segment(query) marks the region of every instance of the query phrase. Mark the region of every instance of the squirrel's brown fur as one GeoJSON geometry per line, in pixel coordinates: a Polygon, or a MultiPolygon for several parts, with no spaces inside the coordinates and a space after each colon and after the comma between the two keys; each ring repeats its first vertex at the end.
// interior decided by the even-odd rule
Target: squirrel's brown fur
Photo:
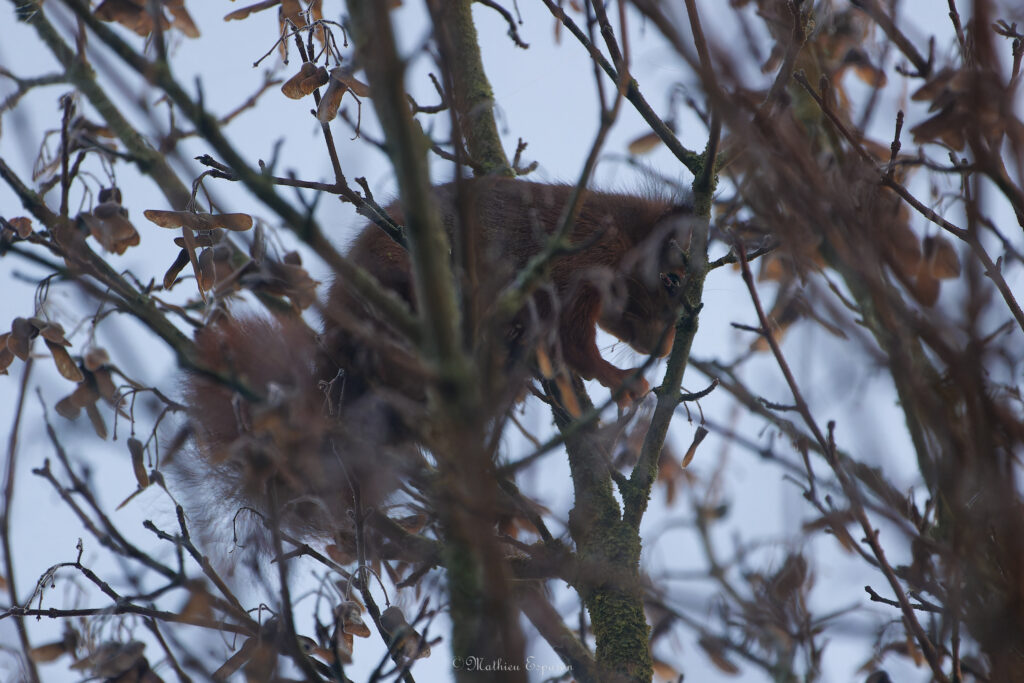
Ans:
{"type": "MultiPolygon", "coordinates": [[[[558,353],[567,366],[586,379],[595,379],[613,390],[624,388],[623,403],[645,395],[649,385],[641,378],[624,387],[633,370],[621,370],[602,358],[595,342],[597,324],[643,354],[665,355],[672,345],[682,271],[681,235],[673,230],[675,213],[690,214],[689,208],[653,198],[585,191],[568,240],[575,248],[550,262],[550,286],[539,289],[532,317],[524,313],[515,321],[521,326],[536,327],[536,319],[549,321],[558,353]]],[[[462,201],[469,202],[464,215],[471,216],[478,251],[478,299],[492,303],[530,259],[541,252],[558,225],[573,186],[530,182],[501,178],[483,178],[465,182],[462,201]]],[[[341,278],[332,285],[326,308],[325,349],[339,367],[369,368],[372,375],[387,378],[389,361],[359,342],[353,344],[344,321],[364,322],[373,315],[341,278]]],[[[348,255],[385,286],[416,307],[408,252],[376,226],[368,225],[355,241],[348,255]]],[[[458,210],[455,183],[435,187],[434,191],[444,226],[454,236],[458,210]]],[[[387,211],[400,223],[404,222],[400,205],[392,205],[387,211]]],[[[543,330],[532,330],[534,340],[543,336],[543,330]]]]}

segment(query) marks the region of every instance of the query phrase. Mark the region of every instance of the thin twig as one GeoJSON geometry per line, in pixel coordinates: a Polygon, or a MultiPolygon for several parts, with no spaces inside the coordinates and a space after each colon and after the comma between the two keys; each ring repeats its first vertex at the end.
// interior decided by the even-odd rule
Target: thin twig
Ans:
{"type": "MultiPolygon", "coordinates": [[[[15,486],[18,440],[29,379],[33,365],[33,359],[30,355],[24,367],[10,435],[8,440],[7,461],[4,476],[4,497],[2,514],[0,514],[0,540],[3,546],[4,566],[7,589],[11,605],[19,605],[16,584],[12,549],[10,541],[10,518],[15,490],[15,486]]],[[[22,616],[15,616],[15,625],[23,655],[23,664],[30,681],[40,683],[39,675],[34,659],[30,656],[31,646],[22,616]]]]}

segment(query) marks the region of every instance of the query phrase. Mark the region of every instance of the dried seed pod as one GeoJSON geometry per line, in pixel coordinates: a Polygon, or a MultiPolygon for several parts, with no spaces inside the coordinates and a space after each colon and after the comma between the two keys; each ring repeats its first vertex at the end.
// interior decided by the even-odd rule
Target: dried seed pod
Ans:
{"type": "MultiPolygon", "coordinates": [[[[51,322],[43,322],[42,326],[37,326],[40,335],[46,340],[63,346],[70,347],[71,343],[64,337],[65,333],[63,328],[59,323],[51,322]]],[[[34,324],[35,319],[29,319],[34,324]]]]}
{"type": "Polygon", "coordinates": [[[109,368],[104,367],[98,369],[92,373],[92,378],[99,393],[99,395],[112,404],[117,405],[120,403],[117,399],[117,391],[109,368]]]}
{"type": "Polygon", "coordinates": [[[93,404],[99,400],[100,396],[98,392],[86,382],[81,382],[72,393],[57,403],[55,410],[63,417],[67,419],[75,419],[80,413],[81,409],[93,404]]]}
{"type": "Polygon", "coordinates": [[[354,643],[353,634],[344,632],[336,632],[332,644],[335,658],[343,664],[349,664],[353,662],[354,643]]]}
{"type": "Polygon", "coordinates": [[[371,634],[370,630],[361,617],[362,608],[357,602],[349,600],[341,603],[334,609],[335,618],[345,633],[360,637],[369,637],[371,634]]]}
{"type": "Polygon", "coordinates": [[[205,248],[200,254],[198,259],[199,265],[198,277],[200,289],[205,291],[213,288],[216,282],[216,272],[213,260],[213,250],[210,248],[205,248]]]}
{"type": "Polygon", "coordinates": [[[61,375],[70,381],[78,383],[84,381],[84,376],[79,368],[63,345],[50,341],[48,338],[45,342],[50,351],[56,366],[61,375]]]}
{"type": "MultiPolygon", "coordinates": [[[[141,36],[145,37],[152,33],[155,27],[154,15],[150,13],[149,9],[146,3],[141,4],[127,0],[103,0],[93,13],[96,18],[102,21],[119,23],[141,36]]],[[[171,25],[161,10],[157,10],[156,15],[162,30],[168,30],[171,25]]]]}
{"type": "Polygon", "coordinates": [[[182,248],[179,252],[175,260],[165,274],[163,280],[163,285],[164,289],[170,289],[173,285],[180,273],[189,262],[188,250],[182,248]]]}
{"type": "Polygon", "coordinates": [[[250,256],[255,263],[259,264],[264,260],[266,253],[266,241],[265,232],[261,223],[257,223],[253,235],[253,240],[249,250],[250,256]]]}
{"type": "Polygon", "coordinates": [[[90,212],[79,214],[78,221],[83,224],[106,251],[121,255],[131,246],[137,246],[140,242],[139,234],[129,219],[127,210],[121,205],[121,190],[116,187],[102,189],[99,194],[100,203],[90,212]]]}
{"type": "Polygon", "coordinates": [[[316,117],[321,123],[328,124],[336,117],[344,94],[349,89],[345,85],[338,81],[332,79],[322,97],[316,113],[316,117]]]}
{"type": "Polygon", "coordinates": [[[192,18],[185,8],[183,0],[169,0],[165,3],[173,18],[172,25],[179,30],[186,36],[190,38],[198,38],[200,33],[192,18]]]}
{"type": "Polygon", "coordinates": [[[279,0],[262,0],[262,1],[231,12],[224,17],[224,21],[241,20],[247,18],[250,14],[274,7],[279,4],[279,0]]]}
{"type": "Polygon", "coordinates": [[[100,347],[92,347],[83,355],[83,360],[86,370],[91,372],[95,372],[110,363],[110,359],[106,350],[100,347]]]}
{"type": "Polygon", "coordinates": [[[300,87],[301,91],[306,95],[313,93],[316,89],[329,83],[330,77],[326,67],[320,66],[310,75],[302,80],[300,87]]]}
{"type": "Polygon", "coordinates": [[[634,139],[629,143],[627,148],[630,154],[641,155],[648,153],[657,147],[661,141],[660,137],[655,132],[648,132],[634,139]]]}
{"type": "Polygon", "coordinates": [[[141,441],[133,437],[128,439],[128,446],[130,453],[134,474],[140,489],[148,488],[150,481],[145,467],[144,458],[144,447],[141,441]]]}
{"type": "Polygon", "coordinates": [[[11,332],[7,339],[7,347],[13,354],[23,361],[27,361],[30,353],[31,342],[38,334],[38,330],[25,318],[19,317],[12,320],[11,332]]]}
{"type": "Polygon", "coordinates": [[[95,432],[99,438],[105,440],[108,434],[104,419],[95,403],[85,406],[86,413],[95,432]]]}
{"type": "Polygon", "coordinates": [[[300,71],[286,81],[281,87],[282,93],[291,99],[300,99],[308,95],[321,85],[326,84],[329,78],[327,71],[324,67],[318,67],[311,62],[303,62],[300,71]],[[318,73],[322,70],[322,80],[318,73]],[[312,82],[316,84],[309,87],[312,82]]]}
{"type": "Polygon", "coordinates": [[[370,97],[370,89],[368,85],[354,77],[352,69],[345,67],[337,67],[331,70],[330,75],[331,80],[338,81],[345,85],[352,93],[358,97],[370,97]]]}
{"type": "MultiPolygon", "coordinates": [[[[218,241],[214,239],[214,233],[205,232],[194,235],[194,243],[196,247],[208,247],[212,246],[218,241]]],[[[186,249],[186,243],[183,237],[175,237],[173,241],[175,245],[186,249]]]]}
{"type": "Polygon", "coordinates": [[[403,612],[396,606],[392,606],[381,612],[380,623],[389,636],[389,647],[403,656],[412,659],[424,658],[430,655],[430,647],[424,642],[421,649],[422,636],[415,629],[406,622],[403,612]]]}
{"type": "Polygon", "coordinates": [[[0,336],[0,374],[7,374],[7,369],[11,364],[15,357],[13,353],[7,346],[7,341],[10,336],[10,333],[5,333],[0,336]]]}

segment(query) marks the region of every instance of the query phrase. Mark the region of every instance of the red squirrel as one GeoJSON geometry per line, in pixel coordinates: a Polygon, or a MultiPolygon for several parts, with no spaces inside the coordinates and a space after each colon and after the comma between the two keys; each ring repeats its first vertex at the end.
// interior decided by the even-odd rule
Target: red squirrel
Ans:
{"type": "MultiPolygon", "coordinates": [[[[336,544],[345,524],[349,483],[358,481],[367,502],[384,499],[403,475],[414,474],[418,460],[403,427],[410,414],[424,409],[424,371],[410,346],[339,278],[332,285],[324,308],[324,332],[318,342],[300,320],[223,319],[199,333],[197,341],[201,355],[217,371],[236,378],[264,400],[242,401],[240,391],[196,374],[190,378],[185,394],[202,465],[193,476],[216,480],[222,500],[254,507],[265,515],[275,499],[282,525],[295,532],[334,536],[336,544]]],[[[622,403],[639,399],[649,390],[647,382],[601,358],[596,341],[597,324],[644,354],[665,355],[672,345],[682,279],[686,232],[677,218],[692,211],[664,200],[586,190],[569,234],[570,251],[551,260],[547,283],[538,288],[504,337],[526,354],[541,345],[573,371],[622,393],[622,403]]],[[[478,296],[483,314],[531,258],[540,253],[557,228],[573,187],[495,178],[464,180],[461,196],[478,247],[478,296]]],[[[416,310],[408,251],[372,223],[354,241],[347,256],[416,310]]],[[[437,185],[433,192],[445,227],[454,236],[458,212],[456,184],[437,185]]],[[[386,209],[397,223],[405,222],[399,203],[386,209]]]]}
{"type": "MultiPolygon", "coordinates": [[[[516,320],[517,326],[535,326],[537,318],[550,320],[556,355],[584,379],[594,379],[614,391],[621,390],[620,406],[646,395],[650,385],[641,377],[628,381],[635,371],[620,369],[602,357],[596,343],[596,325],[645,354],[665,356],[672,347],[683,273],[684,235],[679,231],[677,217],[691,214],[691,208],[661,199],[584,190],[576,218],[569,233],[570,252],[554,258],[550,266],[550,286],[541,288],[534,300],[533,316],[524,311],[516,320]]],[[[464,214],[472,217],[477,249],[479,297],[486,302],[493,302],[531,258],[540,253],[558,227],[573,186],[490,177],[463,181],[463,201],[469,203],[464,214]]],[[[334,352],[338,366],[370,366],[371,375],[388,375],[387,361],[362,348],[354,349],[346,336],[346,322],[364,321],[373,314],[340,278],[331,288],[326,307],[325,346],[329,357],[334,352]]],[[[415,308],[416,305],[408,251],[371,223],[365,228],[350,248],[349,257],[415,308]]],[[[453,236],[459,211],[456,183],[434,187],[434,193],[444,226],[453,236]]],[[[405,222],[400,204],[394,204],[386,210],[398,222],[405,222]]]]}

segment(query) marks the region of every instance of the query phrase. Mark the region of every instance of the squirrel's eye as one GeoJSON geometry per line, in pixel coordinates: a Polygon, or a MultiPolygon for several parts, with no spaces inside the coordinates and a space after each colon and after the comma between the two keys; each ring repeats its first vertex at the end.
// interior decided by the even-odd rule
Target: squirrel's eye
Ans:
{"type": "Polygon", "coordinates": [[[670,293],[674,293],[681,285],[681,279],[676,273],[661,273],[660,278],[667,291],[670,293]]]}

